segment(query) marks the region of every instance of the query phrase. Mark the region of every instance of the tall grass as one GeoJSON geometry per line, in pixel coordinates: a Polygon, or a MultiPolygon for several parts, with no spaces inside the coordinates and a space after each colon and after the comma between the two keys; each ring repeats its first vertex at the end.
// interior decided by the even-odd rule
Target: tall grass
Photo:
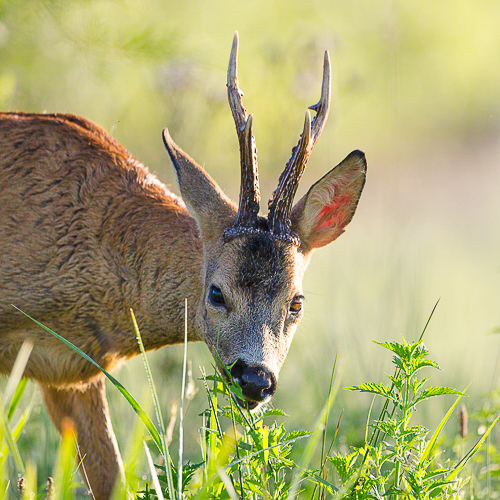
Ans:
{"type": "MultiPolygon", "coordinates": [[[[484,446],[500,416],[491,409],[487,415],[485,428],[477,442],[465,454],[462,440],[461,455],[443,451],[442,430],[465,394],[452,388],[426,387],[427,377],[421,378],[421,371],[440,368],[430,357],[422,340],[379,343],[393,354],[394,374],[388,376],[390,383],[364,382],[346,389],[374,394],[382,400],[382,408],[377,418],[368,420],[364,444],[344,449],[336,443],[338,429],[343,423],[339,421],[332,436],[326,434],[327,424],[339,385],[339,378],[334,364],[327,400],[312,430],[288,432],[285,427],[286,416],[280,410],[266,408],[251,413],[238,404],[235,396],[240,390],[232,381],[228,382],[215,371],[211,376],[202,371],[207,398],[207,410],[201,415],[200,442],[200,462],[193,464],[184,462],[181,436],[177,465],[171,457],[164,421],[152,374],[135,318],[132,314],[156,413],[156,424],[128,391],[115,378],[103,371],[137,413],[149,435],[144,441],[139,431],[132,443],[133,456],[125,460],[127,469],[126,482],[117,487],[114,498],[132,498],[181,500],[226,499],[340,499],[465,498],[494,498],[497,479],[490,471],[481,481],[474,474],[478,464],[488,463],[497,454],[491,442],[485,451],[484,446]],[[458,395],[433,433],[421,424],[413,422],[416,408],[435,396],[458,395]],[[137,479],[137,455],[143,455],[139,441],[143,441],[149,468],[149,480],[137,479]],[[161,462],[155,466],[148,443],[153,443],[161,462]]],[[[8,381],[2,404],[2,458],[1,467],[2,491],[14,493],[17,487],[20,498],[33,497],[37,491],[36,464],[23,461],[16,442],[23,427],[27,424],[31,403],[22,413],[18,423],[13,423],[12,418],[21,400],[27,382],[20,377],[31,348],[26,346],[19,355],[17,366],[8,381]],[[8,454],[21,478],[17,486],[8,482],[5,464],[8,454]]],[[[77,468],[74,428],[69,420],[65,425],[58,454],[54,459],[53,480],[49,481],[49,488],[41,486],[38,495],[50,498],[73,498],[75,494],[75,476],[77,468]]],[[[187,343],[184,350],[183,391],[186,383],[187,343]]],[[[179,433],[184,431],[181,414],[179,433]]]]}

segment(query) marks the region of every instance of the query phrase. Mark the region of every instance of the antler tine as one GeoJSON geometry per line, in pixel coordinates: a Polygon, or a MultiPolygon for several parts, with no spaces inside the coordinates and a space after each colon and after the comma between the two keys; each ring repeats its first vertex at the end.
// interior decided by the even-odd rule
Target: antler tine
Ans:
{"type": "Polygon", "coordinates": [[[256,223],[259,210],[259,205],[260,199],[255,141],[253,136],[252,123],[253,119],[252,115],[248,115],[242,101],[243,94],[238,86],[237,69],[238,45],[239,39],[237,31],[234,36],[230,57],[227,76],[228,99],[236,127],[240,150],[241,176],[241,181],[238,214],[236,219],[235,226],[253,227],[256,223]]]}
{"type": "Polygon", "coordinates": [[[235,32],[232,45],[228,68],[227,79],[228,97],[229,103],[235,122],[238,134],[243,131],[247,118],[247,112],[243,105],[242,100],[243,92],[239,89],[238,84],[237,70],[239,38],[238,32],[235,32]]]}
{"type": "Polygon", "coordinates": [[[282,234],[290,233],[290,220],[289,218],[293,201],[298,185],[300,179],[303,173],[310,152],[311,134],[311,116],[309,110],[306,111],[304,126],[298,145],[293,148],[292,153],[292,157],[286,165],[278,180],[278,186],[274,192],[268,204],[268,224],[271,231],[279,235],[282,234]]]}
{"type": "Polygon", "coordinates": [[[324,57],[323,76],[321,95],[319,102],[309,107],[316,115],[311,123],[311,117],[309,111],[307,111],[302,135],[298,145],[292,149],[292,155],[279,178],[278,186],[268,204],[269,212],[268,217],[270,229],[277,234],[290,233],[290,216],[293,200],[301,177],[305,169],[309,157],[324,127],[329,113],[330,101],[330,58],[327,50],[324,57]]]}
{"type": "Polygon", "coordinates": [[[325,51],[324,59],[322,87],[320,99],[318,103],[309,107],[309,108],[317,113],[312,123],[312,142],[311,149],[313,148],[322,132],[328,116],[330,107],[331,81],[331,68],[330,59],[328,51],[325,51]]]}

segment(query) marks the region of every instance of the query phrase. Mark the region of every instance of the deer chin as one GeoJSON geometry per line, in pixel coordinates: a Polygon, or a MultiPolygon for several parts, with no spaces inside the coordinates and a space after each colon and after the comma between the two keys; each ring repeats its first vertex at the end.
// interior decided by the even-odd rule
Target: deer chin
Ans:
{"type": "Polygon", "coordinates": [[[248,400],[244,399],[244,400],[241,399],[235,395],[235,398],[238,403],[242,408],[246,408],[251,411],[256,409],[266,402],[267,401],[262,401],[260,402],[248,400]]]}

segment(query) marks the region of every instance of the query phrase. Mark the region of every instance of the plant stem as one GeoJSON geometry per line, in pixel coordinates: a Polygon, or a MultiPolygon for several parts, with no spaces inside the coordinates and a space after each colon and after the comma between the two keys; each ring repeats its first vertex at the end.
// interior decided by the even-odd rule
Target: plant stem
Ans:
{"type": "Polygon", "coordinates": [[[188,307],[186,298],[185,300],[185,318],[184,345],[183,368],[182,376],[181,395],[181,399],[179,413],[179,449],[178,472],[178,498],[183,499],[183,473],[182,475],[183,467],[183,414],[184,396],[186,388],[187,355],[188,334],[187,329],[188,307]]]}

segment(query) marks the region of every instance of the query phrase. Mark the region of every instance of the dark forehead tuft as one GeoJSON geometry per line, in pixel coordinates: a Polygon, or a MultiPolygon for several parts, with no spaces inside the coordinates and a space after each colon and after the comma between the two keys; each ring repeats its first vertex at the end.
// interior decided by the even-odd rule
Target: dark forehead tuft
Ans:
{"type": "Polygon", "coordinates": [[[271,236],[266,234],[258,234],[247,238],[243,243],[240,249],[240,265],[237,278],[239,286],[243,288],[257,288],[269,296],[273,296],[282,288],[284,279],[286,279],[286,270],[290,268],[292,261],[290,254],[290,245],[271,236]]]}

